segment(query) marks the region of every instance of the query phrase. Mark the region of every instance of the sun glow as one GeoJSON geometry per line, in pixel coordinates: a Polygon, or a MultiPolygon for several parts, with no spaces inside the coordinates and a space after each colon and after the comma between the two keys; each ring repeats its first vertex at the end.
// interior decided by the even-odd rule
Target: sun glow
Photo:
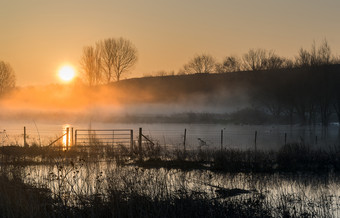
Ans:
{"type": "Polygon", "coordinates": [[[62,138],[63,150],[68,150],[71,145],[72,145],[72,141],[73,133],[72,134],[73,128],[69,127],[71,126],[67,124],[63,126],[63,132],[64,134],[62,138]]]}
{"type": "Polygon", "coordinates": [[[73,78],[74,80],[75,74],[75,69],[71,66],[67,65],[62,67],[59,69],[59,71],[58,75],[61,80],[65,82],[68,82],[72,80],[73,78]]]}

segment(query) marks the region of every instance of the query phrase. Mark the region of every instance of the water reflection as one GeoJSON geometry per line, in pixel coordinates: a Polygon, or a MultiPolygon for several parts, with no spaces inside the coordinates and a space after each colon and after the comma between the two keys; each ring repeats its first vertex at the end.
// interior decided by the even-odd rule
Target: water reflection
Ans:
{"type": "Polygon", "coordinates": [[[75,162],[56,159],[54,165],[39,165],[22,167],[24,181],[39,187],[48,187],[55,197],[61,197],[67,205],[78,206],[82,204],[82,199],[91,196],[100,196],[104,198],[113,190],[123,191],[131,194],[135,193],[155,199],[167,198],[171,196],[194,196],[199,199],[204,198],[213,199],[221,201],[232,198],[236,199],[261,198],[272,208],[273,216],[280,213],[280,208],[285,207],[300,210],[315,211],[317,215],[321,211],[327,209],[324,213],[330,214],[335,217],[340,214],[340,176],[333,174],[318,175],[312,174],[284,174],[224,173],[216,173],[205,170],[198,170],[184,171],[176,169],[146,169],[133,166],[118,166],[113,162],[107,161],[89,162],[82,160],[75,162]],[[239,191],[233,195],[220,195],[223,193],[237,190],[239,191]],[[328,208],[323,208],[326,202],[328,208]]]}
{"type": "Polygon", "coordinates": [[[68,148],[72,145],[73,139],[73,129],[70,124],[64,124],[63,127],[63,135],[62,139],[63,149],[64,151],[70,149],[68,148]]]}

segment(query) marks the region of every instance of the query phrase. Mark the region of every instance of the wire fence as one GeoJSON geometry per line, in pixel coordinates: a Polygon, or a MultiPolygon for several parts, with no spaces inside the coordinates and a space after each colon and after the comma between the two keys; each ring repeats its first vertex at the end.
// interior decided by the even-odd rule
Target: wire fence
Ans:
{"type": "Polygon", "coordinates": [[[59,136],[62,135],[64,130],[61,128],[56,128],[45,130],[37,130],[33,128],[26,128],[26,138],[25,135],[24,126],[21,128],[14,128],[4,129],[0,130],[0,142],[2,146],[15,145],[24,146],[25,142],[25,138],[28,145],[37,145],[42,146],[47,145],[54,140],[59,136]]]}
{"type": "Polygon", "coordinates": [[[225,129],[217,130],[210,130],[202,132],[194,129],[174,130],[159,130],[153,129],[143,130],[148,136],[160,144],[169,147],[175,146],[178,148],[185,147],[189,149],[211,148],[212,149],[251,149],[272,150],[276,150],[286,144],[293,143],[303,143],[315,147],[322,147],[327,148],[330,146],[339,145],[339,134],[335,134],[332,132],[324,132],[304,130],[304,131],[289,131],[278,130],[274,131],[258,130],[255,128],[253,129],[229,130],[225,129]]]}
{"type": "MultiPolygon", "coordinates": [[[[326,129],[320,128],[302,128],[298,126],[289,127],[289,126],[249,126],[234,125],[230,126],[214,125],[175,125],[159,124],[151,125],[135,124],[131,125],[125,124],[121,126],[124,129],[128,127],[134,131],[133,140],[138,141],[138,131],[140,127],[143,129],[143,134],[155,143],[168,148],[177,148],[196,149],[204,148],[209,149],[227,149],[231,148],[244,149],[251,149],[272,150],[278,149],[285,144],[292,143],[304,143],[316,147],[322,147],[327,148],[333,146],[339,146],[340,131],[338,126],[326,129]]],[[[41,125],[31,125],[26,127],[26,143],[29,145],[39,145],[44,146],[49,144],[65,132],[65,125],[51,125],[47,126],[41,125]]],[[[0,126],[0,140],[1,146],[12,145],[24,146],[24,126],[18,127],[18,126],[6,128],[5,126],[0,126]]],[[[120,125],[115,123],[111,128],[119,129],[120,125]]],[[[83,127],[79,125],[74,127],[75,129],[83,127]]],[[[103,128],[110,128],[109,123],[103,128]]]]}

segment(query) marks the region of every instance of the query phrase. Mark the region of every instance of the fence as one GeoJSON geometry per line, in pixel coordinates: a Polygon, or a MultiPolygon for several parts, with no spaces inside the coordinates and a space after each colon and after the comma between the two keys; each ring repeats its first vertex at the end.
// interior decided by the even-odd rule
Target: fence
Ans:
{"type": "Polygon", "coordinates": [[[88,146],[97,144],[104,145],[110,145],[112,146],[120,144],[128,145],[133,146],[133,130],[131,129],[119,129],[99,130],[95,130],[87,129],[89,130],[81,129],[76,129],[74,135],[74,145],[77,146],[88,146]]]}
{"type": "Polygon", "coordinates": [[[235,148],[244,149],[274,150],[288,143],[302,142],[314,146],[322,146],[324,147],[338,145],[340,136],[338,126],[330,128],[324,133],[321,128],[313,129],[305,128],[303,129],[298,126],[288,126],[284,127],[276,126],[272,127],[262,126],[245,126],[237,125],[224,127],[220,125],[190,125],[186,128],[182,128],[186,125],[157,124],[151,125],[144,124],[142,129],[133,124],[129,125],[118,124],[112,128],[105,128],[96,130],[86,129],[76,127],[74,132],[70,127],[70,134],[65,135],[65,128],[51,126],[40,128],[32,125],[27,127],[4,128],[0,126],[4,130],[0,131],[0,146],[7,145],[18,145],[22,146],[35,144],[43,146],[49,145],[57,139],[68,142],[71,147],[73,143],[78,146],[87,146],[96,142],[103,145],[116,145],[120,143],[131,146],[135,145],[139,146],[140,136],[144,140],[169,148],[176,148],[190,150],[202,148],[219,149],[235,148]],[[119,129],[120,126],[134,128],[119,129]],[[63,136],[69,136],[68,140],[63,136]],[[138,134],[133,135],[134,131],[138,134]]]}
{"type": "Polygon", "coordinates": [[[191,127],[182,129],[165,129],[143,128],[143,134],[154,142],[159,144],[168,148],[174,148],[190,150],[201,149],[227,149],[231,148],[234,149],[269,150],[276,150],[285,144],[294,143],[303,143],[315,147],[320,147],[328,149],[330,146],[339,145],[340,133],[338,127],[332,128],[325,131],[321,128],[314,129],[306,128],[300,128],[300,126],[295,126],[293,127],[287,126],[283,128],[256,126],[238,126],[230,128],[210,128],[214,125],[207,125],[205,129],[196,128],[191,127]]]}

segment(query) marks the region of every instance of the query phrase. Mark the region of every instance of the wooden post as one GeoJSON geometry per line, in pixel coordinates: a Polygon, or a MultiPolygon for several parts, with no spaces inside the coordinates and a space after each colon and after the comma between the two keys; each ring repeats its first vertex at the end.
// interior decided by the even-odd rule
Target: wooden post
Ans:
{"type": "Polygon", "coordinates": [[[112,146],[114,146],[114,138],[115,134],[114,136],[114,130],[112,130],[112,146]]]}
{"type": "Polygon", "coordinates": [[[28,146],[27,142],[26,141],[26,128],[24,125],[24,147],[28,146]]]}
{"type": "Polygon", "coordinates": [[[185,129],[184,132],[184,139],[183,143],[184,149],[184,153],[186,150],[186,137],[187,129],[185,129]]]}
{"type": "Polygon", "coordinates": [[[133,130],[130,130],[130,151],[132,154],[133,150],[133,130]]]}
{"type": "Polygon", "coordinates": [[[74,143],[76,147],[77,143],[77,130],[75,130],[75,143],[74,143]]]}
{"type": "Polygon", "coordinates": [[[142,128],[139,128],[139,133],[138,142],[138,146],[139,148],[138,147],[140,155],[141,157],[142,153],[142,128]]]}
{"type": "Polygon", "coordinates": [[[285,133],[285,138],[284,145],[288,144],[287,143],[287,133],[285,133]]]}
{"type": "Polygon", "coordinates": [[[221,152],[223,149],[223,128],[221,131],[221,152]]]}
{"type": "Polygon", "coordinates": [[[66,150],[68,150],[69,142],[69,127],[67,127],[66,130],[66,150]]]}
{"type": "Polygon", "coordinates": [[[73,141],[74,143],[73,139],[74,141],[74,130],[72,126],[71,131],[71,141],[70,146],[73,146],[73,141]]]}

